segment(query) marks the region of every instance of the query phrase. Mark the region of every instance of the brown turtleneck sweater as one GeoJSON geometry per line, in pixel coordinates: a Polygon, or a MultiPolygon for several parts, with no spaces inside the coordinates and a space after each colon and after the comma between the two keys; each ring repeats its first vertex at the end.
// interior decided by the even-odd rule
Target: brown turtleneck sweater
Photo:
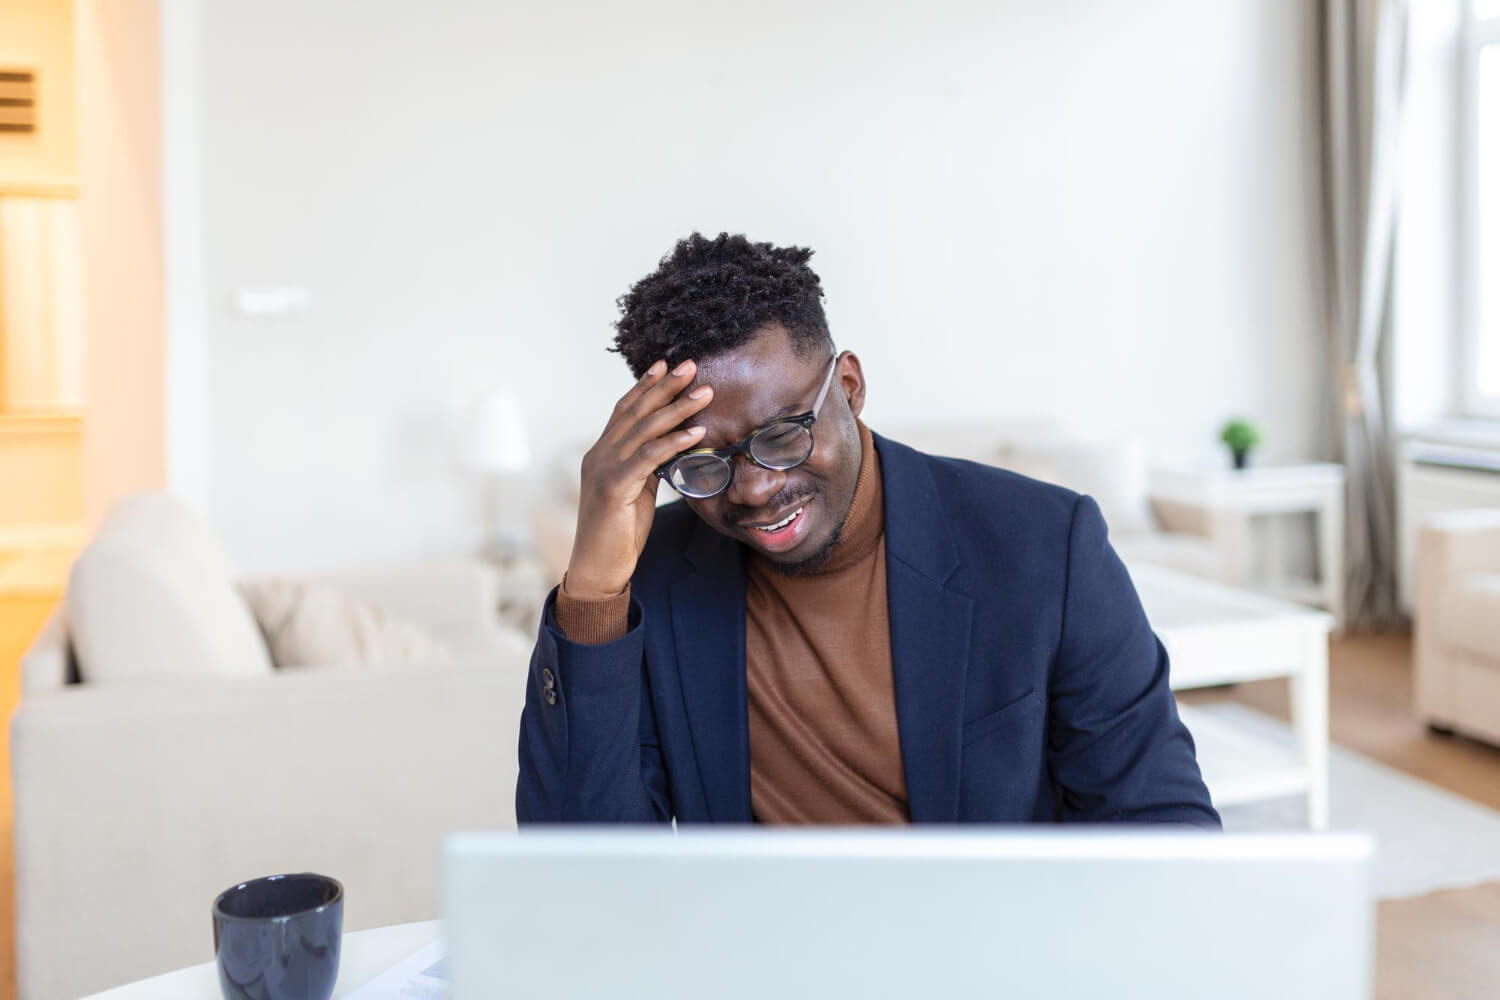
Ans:
{"type": "MultiPolygon", "coordinates": [[[[752,810],[757,821],[784,824],[904,823],[910,819],[898,735],[887,604],[883,491],[879,460],[869,430],[860,422],[861,462],[853,501],[840,539],[827,562],[812,574],[787,577],[758,555],[748,561],[746,587],[746,654],[752,810]]],[[[575,642],[594,643],[618,639],[628,628],[629,589],[603,601],[577,601],[560,588],[555,609],[560,629],[575,642]]]]}

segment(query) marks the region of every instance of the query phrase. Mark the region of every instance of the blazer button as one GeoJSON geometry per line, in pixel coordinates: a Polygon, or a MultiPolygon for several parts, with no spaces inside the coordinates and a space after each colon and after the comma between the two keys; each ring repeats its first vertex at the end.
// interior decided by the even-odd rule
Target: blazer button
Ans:
{"type": "Polygon", "coordinates": [[[557,701],[557,696],[555,688],[549,686],[544,688],[543,693],[544,699],[549,706],[555,705],[557,701]]]}
{"type": "Polygon", "coordinates": [[[542,672],[542,679],[545,686],[550,687],[555,684],[555,676],[553,672],[550,668],[544,668],[542,672]]]}

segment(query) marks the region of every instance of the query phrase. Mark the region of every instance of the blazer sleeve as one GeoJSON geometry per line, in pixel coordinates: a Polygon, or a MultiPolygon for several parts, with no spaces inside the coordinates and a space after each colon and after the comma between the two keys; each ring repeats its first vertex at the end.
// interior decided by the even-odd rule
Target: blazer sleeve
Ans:
{"type": "Polygon", "coordinates": [[[1199,772],[1193,739],[1179,717],[1169,683],[1168,654],[1152,630],[1127,570],[1107,539],[1106,525],[1096,501],[1083,495],[1074,504],[1069,539],[1061,638],[1051,681],[1048,750],[1051,775],[1060,788],[1063,820],[1182,823],[1218,828],[1221,824],[1199,772]]]}
{"type": "Polygon", "coordinates": [[[557,591],[554,587],[544,606],[538,637],[531,659],[520,729],[516,813],[519,824],[590,822],[650,823],[670,821],[671,808],[649,689],[644,653],[644,610],[632,598],[627,633],[619,639],[590,646],[569,641],[556,623],[555,608],[557,591]]]}

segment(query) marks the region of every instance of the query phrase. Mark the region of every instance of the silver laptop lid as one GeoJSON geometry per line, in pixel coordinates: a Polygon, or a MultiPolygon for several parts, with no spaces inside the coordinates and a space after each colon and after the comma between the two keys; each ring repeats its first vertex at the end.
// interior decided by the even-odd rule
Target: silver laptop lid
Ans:
{"type": "Polygon", "coordinates": [[[1033,997],[1061,1000],[1107,997],[1365,1000],[1371,995],[1373,920],[1369,882],[1370,839],[1350,834],[1225,835],[1127,830],[697,830],[679,833],[592,827],[450,837],[444,849],[445,926],[455,1000],[506,997],[585,998],[808,998],[1033,997]]]}

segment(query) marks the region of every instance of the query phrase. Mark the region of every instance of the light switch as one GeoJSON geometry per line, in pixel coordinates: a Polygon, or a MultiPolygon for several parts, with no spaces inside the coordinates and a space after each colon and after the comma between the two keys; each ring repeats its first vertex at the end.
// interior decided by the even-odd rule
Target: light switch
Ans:
{"type": "Polygon", "coordinates": [[[273,286],[241,287],[234,292],[233,301],[236,311],[246,316],[268,317],[301,313],[310,308],[311,296],[310,289],[304,286],[287,285],[273,286]]]}

